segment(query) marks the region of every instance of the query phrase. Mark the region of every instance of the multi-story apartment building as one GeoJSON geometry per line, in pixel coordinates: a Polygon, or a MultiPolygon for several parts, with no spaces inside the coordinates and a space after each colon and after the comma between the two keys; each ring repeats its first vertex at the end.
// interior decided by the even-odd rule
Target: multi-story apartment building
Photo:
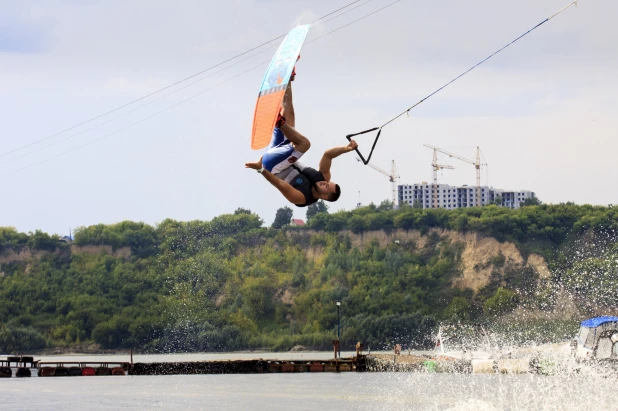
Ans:
{"type": "Polygon", "coordinates": [[[514,209],[519,208],[521,203],[525,201],[526,199],[535,198],[536,196],[534,192],[524,190],[522,191],[516,191],[496,190],[497,194],[501,196],[501,206],[508,207],[514,209]]]}
{"type": "MultiPolygon", "coordinates": [[[[398,186],[398,204],[406,203],[411,206],[417,205],[423,208],[442,208],[451,209],[467,207],[475,207],[477,204],[477,188],[465,185],[460,187],[443,184],[436,185],[436,197],[434,201],[434,185],[424,182],[419,184],[398,186]]],[[[536,193],[529,191],[511,191],[496,189],[492,187],[482,186],[480,195],[481,205],[485,205],[495,203],[499,199],[499,205],[515,209],[519,208],[522,202],[529,198],[534,198],[536,193]]]]}

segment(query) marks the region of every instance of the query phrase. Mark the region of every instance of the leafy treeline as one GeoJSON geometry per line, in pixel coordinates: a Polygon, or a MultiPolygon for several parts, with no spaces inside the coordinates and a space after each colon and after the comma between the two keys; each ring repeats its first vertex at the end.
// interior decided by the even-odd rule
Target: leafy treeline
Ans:
{"type": "Polygon", "coordinates": [[[432,228],[440,228],[458,231],[472,231],[494,237],[500,241],[508,240],[522,243],[535,239],[551,241],[555,245],[561,244],[570,233],[579,233],[589,229],[603,229],[607,231],[618,228],[618,208],[568,204],[528,206],[515,210],[493,205],[480,208],[462,208],[453,210],[439,209],[422,209],[409,207],[393,210],[390,202],[385,201],[378,207],[372,205],[348,212],[339,212],[334,214],[320,213],[310,219],[310,225],[313,229],[334,232],[346,229],[356,233],[368,231],[401,229],[405,230],[416,229],[425,232],[432,228]]]}
{"type": "Polygon", "coordinates": [[[58,235],[50,235],[39,230],[34,233],[27,234],[18,232],[14,229],[10,227],[0,227],[0,253],[7,251],[10,249],[19,249],[27,246],[29,249],[40,250],[53,251],[60,247],[62,247],[64,244],[58,235]]]}
{"type": "MultiPolygon", "coordinates": [[[[396,342],[415,347],[431,346],[430,333],[438,320],[483,321],[509,311],[518,303],[551,304],[551,298],[534,291],[539,277],[528,268],[504,270],[504,279],[493,273],[488,285],[479,291],[452,288],[452,280],[461,275],[460,262],[463,244],[455,243],[432,228],[472,231],[517,243],[521,249],[543,253],[565,282],[565,286],[583,298],[598,292],[598,288],[581,286],[592,266],[604,276],[616,274],[614,265],[601,266],[601,260],[614,251],[609,240],[604,247],[589,247],[588,262],[564,257],[564,252],[603,238],[616,227],[616,210],[611,207],[576,206],[572,204],[529,206],[516,211],[492,206],[449,211],[406,208],[394,211],[388,203],[349,211],[329,214],[324,207],[314,210],[306,228],[265,228],[260,217],[244,209],[206,221],[179,222],[168,219],[154,227],[141,223],[128,222],[79,228],[75,234],[74,245],[106,245],[115,250],[129,246],[132,255],[81,252],[42,232],[23,234],[11,228],[0,228],[0,351],[34,350],[47,346],[67,346],[94,342],[105,348],[134,348],[154,352],[231,350],[249,348],[288,349],[297,344],[327,349],[336,334],[337,314],[335,301],[342,301],[341,321],[343,346],[350,347],[359,339],[372,348],[385,348],[396,342]],[[371,243],[361,248],[354,247],[346,230],[358,233],[373,230],[397,230],[421,230],[427,241],[422,249],[413,242],[371,243]],[[47,251],[26,261],[5,259],[11,249],[17,251],[24,248],[47,251]]],[[[504,265],[504,257],[495,256],[494,266],[504,265]]],[[[605,296],[604,303],[615,303],[612,296],[605,296]]],[[[280,218],[290,219],[285,209],[280,218]]]]}

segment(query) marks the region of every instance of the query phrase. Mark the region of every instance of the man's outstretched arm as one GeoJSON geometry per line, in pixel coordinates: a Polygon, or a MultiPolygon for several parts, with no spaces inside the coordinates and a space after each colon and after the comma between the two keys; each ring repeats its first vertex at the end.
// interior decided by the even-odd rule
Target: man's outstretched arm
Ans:
{"type": "MultiPolygon", "coordinates": [[[[270,172],[264,169],[262,172],[262,174],[266,180],[270,182],[274,187],[278,189],[285,198],[293,204],[297,205],[301,205],[306,203],[306,199],[302,193],[294,188],[288,183],[276,177],[270,172]]],[[[261,159],[258,163],[246,163],[245,166],[247,168],[252,168],[258,170],[262,169],[261,159]]]]}
{"type": "Polygon", "coordinates": [[[325,152],[319,164],[319,170],[322,174],[327,182],[329,182],[331,178],[330,167],[331,169],[332,161],[333,159],[341,155],[355,150],[358,144],[352,139],[349,144],[346,146],[335,147],[330,149],[325,152]]]}
{"type": "Polygon", "coordinates": [[[305,196],[298,190],[294,188],[288,183],[276,177],[271,173],[267,170],[263,170],[262,174],[266,179],[268,181],[279,190],[284,197],[293,204],[297,205],[301,205],[306,203],[305,196]]]}

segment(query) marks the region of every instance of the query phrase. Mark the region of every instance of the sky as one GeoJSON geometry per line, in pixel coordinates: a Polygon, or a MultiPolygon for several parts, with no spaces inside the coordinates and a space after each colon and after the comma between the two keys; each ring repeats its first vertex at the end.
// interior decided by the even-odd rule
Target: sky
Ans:
{"type": "MultiPolygon", "coordinates": [[[[182,221],[211,219],[244,207],[260,215],[269,226],[278,208],[290,205],[296,218],[305,219],[306,209],[292,206],[260,175],[244,168],[244,162],[257,160],[262,152],[250,150],[250,134],[257,92],[279,40],[129,106],[123,106],[220,63],[346,5],[353,0],[233,0],[222,2],[195,0],[166,1],[152,0],[68,0],[22,1],[0,0],[0,224],[26,232],[38,230],[65,235],[77,227],[133,220],[154,225],[168,218],[182,221]]],[[[612,185],[617,178],[618,128],[618,28],[612,18],[618,14],[618,3],[608,0],[582,0],[547,23],[384,128],[371,163],[388,171],[394,159],[402,185],[432,180],[432,151],[422,145],[431,144],[472,159],[478,145],[488,165],[481,173],[482,183],[501,189],[534,191],[544,203],[618,204],[612,185]]],[[[312,141],[311,150],[303,157],[303,164],[316,167],[325,149],[347,143],[345,135],[383,124],[568,4],[568,0],[521,0],[513,3],[488,0],[402,0],[371,15],[394,0],[363,0],[342,11],[354,10],[312,27],[302,51],[293,88],[297,129],[312,141]]],[[[388,177],[356,161],[354,152],[334,159],[331,178],[343,188],[340,200],[329,205],[332,212],[392,198],[388,177]]],[[[456,168],[439,173],[439,182],[453,185],[476,184],[473,165],[439,154],[438,161],[456,168]]],[[[357,137],[361,151],[367,154],[374,135],[357,137]]]]}

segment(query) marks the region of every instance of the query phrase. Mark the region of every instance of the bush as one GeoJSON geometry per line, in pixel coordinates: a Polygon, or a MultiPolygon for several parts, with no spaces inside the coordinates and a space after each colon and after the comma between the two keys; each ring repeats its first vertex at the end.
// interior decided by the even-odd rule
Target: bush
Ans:
{"type": "Polygon", "coordinates": [[[484,312],[488,314],[493,316],[503,314],[513,310],[516,306],[518,301],[517,294],[515,292],[499,287],[493,296],[488,299],[483,305],[484,312]]]}
{"type": "Polygon", "coordinates": [[[18,327],[14,328],[8,328],[3,331],[0,331],[0,352],[10,353],[27,352],[44,348],[47,346],[47,341],[43,335],[31,327],[18,327]]]}

